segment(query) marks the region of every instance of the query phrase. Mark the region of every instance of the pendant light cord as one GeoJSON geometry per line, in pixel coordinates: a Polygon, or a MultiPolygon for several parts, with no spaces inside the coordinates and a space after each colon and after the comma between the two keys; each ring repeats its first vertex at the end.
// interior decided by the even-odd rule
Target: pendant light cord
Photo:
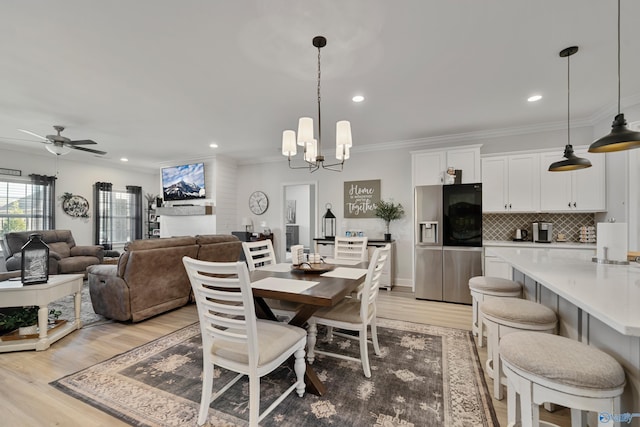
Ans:
{"type": "Polygon", "coordinates": [[[570,56],[572,55],[568,55],[567,58],[567,130],[568,136],[567,143],[570,147],[571,146],[570,135],[570,56]]]}
{"type": "Polygon", "coordinates": [[[621,39],[620,35],[621,31],[620,29],[621,25],[620,0],[618,0],[618,23],[617,21],[618,29],[617,35],[618,51],[618,96],[618,115],[620,114],[621,92],[621,39]]]}
{"type": "Polygon", "coordinates": [[[321,134],[322,130],[321,123],[321,94],[320,90],[321,74],[321,65],[320,67],[321,59],[321,47],[318,47],[318,64],[317,75],[318,79],[317,86],[317,91],[318,113],[318,134],[317,149],[316,156],[322,156],[321,147],[321,134]]]}

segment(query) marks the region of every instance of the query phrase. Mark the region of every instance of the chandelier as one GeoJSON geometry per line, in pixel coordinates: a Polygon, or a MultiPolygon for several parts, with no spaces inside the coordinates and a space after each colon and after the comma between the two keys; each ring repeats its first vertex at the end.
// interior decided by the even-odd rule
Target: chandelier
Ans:
{"type": "Polygon", "coordinates": [[[336,126],[336,163],[325,164],[325,158],[322,153],[321,144],[321,135],[322,131],[321,120],[321,97],[320,93],[321,73],[321,56],[320,51],[322,47],[326,46],[326,38],[322,36],[313,37],[312,43],[318,50],[317,85],[317,106],[318,138],[314,139],[314,126],[313,119],[309,117],[303,117],[299,118],[297,137],[294,130],[283,130],[282,145],[282,154],[288,158],[288,164],[291,169],[308,169],[311,173],[321,168],[341,172],[345,161],[350,157],[350,148],[352,144],[351,126],[349,121],[337,121],[336,126]],[[302,146],[304,165],[296,166],[292,165],[292,156],[297,155],[297,146],[302,146]]]}

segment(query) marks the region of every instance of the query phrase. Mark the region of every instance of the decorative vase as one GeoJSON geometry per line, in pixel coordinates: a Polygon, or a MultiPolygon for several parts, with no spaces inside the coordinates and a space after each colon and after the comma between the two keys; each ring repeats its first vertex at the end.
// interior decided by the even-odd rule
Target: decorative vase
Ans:
{"type": "Polygon", "coordinates": [[[24,327],[20,327],[18,330],[18,334],[21,335],[33,335],[38,333],[38,326],[39,325],[35,324],[33,325],[24,327]]]}
{"type": "Polygon", "coordinates": [[[385,241],[391,241],[391,234],[389,233],[385,233],[384,236],[385,241]]]}

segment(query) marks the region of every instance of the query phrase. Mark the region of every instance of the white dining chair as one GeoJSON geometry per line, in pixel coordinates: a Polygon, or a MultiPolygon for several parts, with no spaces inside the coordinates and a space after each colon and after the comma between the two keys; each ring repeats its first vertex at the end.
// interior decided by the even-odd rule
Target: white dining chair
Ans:
{"type": "Polygon", "coordinates": [[[203,359],[203,375],[201,401],[197,424],[202,426],[207,420],[208,410],[211,403],[245,375],[249,376],[249,425],[255,426],[290,394],[294,389],[301,398],[305,390],[304,374],[306,367],[304,360],[306,340],[306,331],[298,327],[268,320],[256,319],[253,297],[247,267],[244,262],[222,263],[196,260],[188,257],[182,257],[196,301],[202,337],[203,359]],[[261,414],[259,413],[260,399],[260,378],[272,372],[294,355],[294,368],[297,380],[261,414]],[[214,374],[215,365],[239,373],[236,377],[213,394],[214,374]]]}
{"type": "MultiPolygon", "coordinates": [[[[251,242],[242,242],[242,245],[249,271],[253,271],[261,267],[277,263],[275,252],[271,240],[266,240],[251,242]]],[[[286,301],[281,301],[273,299],[264,299],[271,310],[276,316],[280,316],[290,320],[300,308],[300,304],[286,301]]]]}
{"type": "Polygon", "coordinates": [[[266,265],[274,264],[277,262],[272,243],[270,239],[247,242],[241,242],[249,270],[249,271],[253,271],[258,267],[266,265]]]}
{"type": "Polygon", "coordinates": [[[377,337],[376,316],[376,300],[378,293],[381,274],[390,252],[390,245],[388,244],[381,248],[377,248],[373,254],[366,274],[361,299],[346,298],[333,307],[324,308],[317,311],[309,320],[307,353],[307,358],[310,364],[314,363],[315,353],[352,361],[357,361],[361,363],[366,377],[371,377],[371,372],[368,354],[368,329],[371,329],[371,340],[376,355],[380,355],[380,351],[377,337]],[[359,340],[360,352],[360,359],[341,354],[315,350],[317,335],[317,324],[321,324],[331,328],[358,332],[358,336],[353,336],[332,331],[332,335],[339,335],[345,338],[359,340]]]}
{"type": "Polygon", "coordinates": [[[336,236],[334,242],[334,259],[339,260],[354,260],[367,261],[368,257],[367,245],[368,241],[368,237],[348,237],[336,236]]]}

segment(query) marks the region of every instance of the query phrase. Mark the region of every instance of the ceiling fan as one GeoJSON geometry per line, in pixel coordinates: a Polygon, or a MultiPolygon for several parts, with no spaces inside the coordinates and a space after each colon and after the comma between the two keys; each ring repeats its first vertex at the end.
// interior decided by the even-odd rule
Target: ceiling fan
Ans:
{"type": "Polygon", "coordinates": [[[42,136],[28,130],[18,129],[18,130],[43,140],[42,143],[46,144],[46,149],[52,153],[58,155],[63,155],[69,153],[71,148],[100,155],[108,154],[106,152],[89,148],[83,147],[83,145],[93,145],[98,144],[92,140],[77,140],[73,141],[68,138],[61,135],[61,133],[66,127],[54,124],[53,128],[57,131],[57,135],[52,135],[42,136]]]}

